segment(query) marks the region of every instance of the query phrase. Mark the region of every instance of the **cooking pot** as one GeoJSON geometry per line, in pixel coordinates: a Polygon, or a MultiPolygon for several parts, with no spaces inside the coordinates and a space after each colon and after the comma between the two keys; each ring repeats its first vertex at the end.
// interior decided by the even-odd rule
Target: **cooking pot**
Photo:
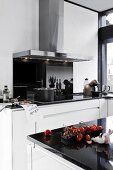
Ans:
{"type": "Polygon", "coordinates": [[[35,99],[36,101],[40,101],[47,102],[54,101],[54,89],[52,88],[34,88],[35,92],[35,99]]]}

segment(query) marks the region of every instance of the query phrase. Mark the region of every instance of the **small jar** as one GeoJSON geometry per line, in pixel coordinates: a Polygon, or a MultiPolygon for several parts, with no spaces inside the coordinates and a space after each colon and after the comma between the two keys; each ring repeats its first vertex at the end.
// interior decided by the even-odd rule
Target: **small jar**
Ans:
{"type": "Polygon", "coordinates": [[[7,85],[5,85],[3,91],[3,102],[6,102],[4,103],[9,102],[9,94],[10,92],[7,85]]]}

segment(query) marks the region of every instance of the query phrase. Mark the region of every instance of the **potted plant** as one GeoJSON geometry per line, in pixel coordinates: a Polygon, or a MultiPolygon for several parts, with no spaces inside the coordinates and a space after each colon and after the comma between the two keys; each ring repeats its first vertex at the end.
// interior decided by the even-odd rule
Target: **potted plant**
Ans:
{"type": "Polygon", "coordinates": [[[50,88],[54,88],[55,87],[56,77],[52,76],[50,76],[48,80],[49,80],[49,86],[50,88]]]}

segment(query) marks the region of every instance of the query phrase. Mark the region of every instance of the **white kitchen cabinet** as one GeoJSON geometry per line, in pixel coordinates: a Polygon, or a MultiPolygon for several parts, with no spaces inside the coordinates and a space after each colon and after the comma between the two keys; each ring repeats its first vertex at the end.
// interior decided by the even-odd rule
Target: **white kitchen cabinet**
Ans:
{"type": "Polygon", "coordinates": [[[39,109],[36,116],[36,132],[40,132],[43,131],[48,128],[50,129],[54,129],[69,125],[76,124],[82,121],[87,121],[94,120],[99,118],[99,100],[97,99],[93,99],[95,100],[90,100],[80,101],[64,103],[51,105],[39,107],[39,109]]]}
{"type": "Polygon", "coordinates": [[[112,116],[113,114],[113,99],[112,98],[107,100],[108,102],[108,116],[112,116]]]}
{"type": "Polygon", "coordinates": [[[107,117],[108,107],[108,100],[103,98],[101,99],[99,99],[100,111],[100,118],[102,118],[107,117]]]}
{"type": "Polygon", "coordinates": [[[31,169],[29,170],[79,170],[83,169],[75,165],[73,165],[69,162],[65,160],[62,158],[60,158],[54,154],[48,153],[46,155],[46,150],[45,153],[41,151],[42,150],[37,148],[37,147],[33,148],[31,150],[31,159],[32,163],[31,164],[31,169]]]}
{"type": "Polygon", "coordinates": [[[27,148],[27,143],[26,136],[28,135],[27,130],[27,122],[26,115],[23,111],[19,111],[15,112],[12,111],[12,128],[13,142],[12,140],[13,144],[12,146],[13,152],[13,169],[16,170],[21,170],[19,169],[23,170],[27,168],[27,151],[26,146],[27,148]]]}
{"type": "Polygon", "coordinates": [[[27,150],[27,146],[29,142],[27,140],[27,135],[34,133],[35,133],[35,126],[34,115],[29,114],[29,111],[28,113],[22,108],[14,109],[6,108],[1,111],[0,112],[0,169],[3,170],[27,170],[28,162],[27,156],[28,154],[27,150]]]}

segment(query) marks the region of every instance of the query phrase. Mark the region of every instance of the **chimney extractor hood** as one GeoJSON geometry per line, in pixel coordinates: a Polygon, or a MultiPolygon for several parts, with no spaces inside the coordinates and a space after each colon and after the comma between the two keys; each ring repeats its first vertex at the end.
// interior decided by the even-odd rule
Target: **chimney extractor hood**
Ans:
{"type": "Polygon", "coordinates": [[[27,57],[30,59],[40,59],[44,60],[46,59],[63,61],[74,62],[84,61],[88,61],[92,59],[92,57],[86,57],[80,56],[73,54],[62,53],[64,50],[63,51],[64,29],[64,0],[39,0],[39,51],[34,50],[30,50],[16,53],[14,53],[13,57],[16,58],[20,58],[18,57],[24,58],[22,57],[27,57]],[[60,52],[57,51],[61,51],[61,53],[60,52]]]}
{"type": "Polygon", "coordinates": [[[60,61],[75,62],[85,61],[89,61],[93,58],[92,56],[88,56],[84,57],[79,55],[78,56],[70,53],[65,53],[55,52],[41,51],[31,50],[27,50],[29,51],[25,51],[16,53],[13,54],[13,58],[33,59],[49,60],[60,61]]]}

